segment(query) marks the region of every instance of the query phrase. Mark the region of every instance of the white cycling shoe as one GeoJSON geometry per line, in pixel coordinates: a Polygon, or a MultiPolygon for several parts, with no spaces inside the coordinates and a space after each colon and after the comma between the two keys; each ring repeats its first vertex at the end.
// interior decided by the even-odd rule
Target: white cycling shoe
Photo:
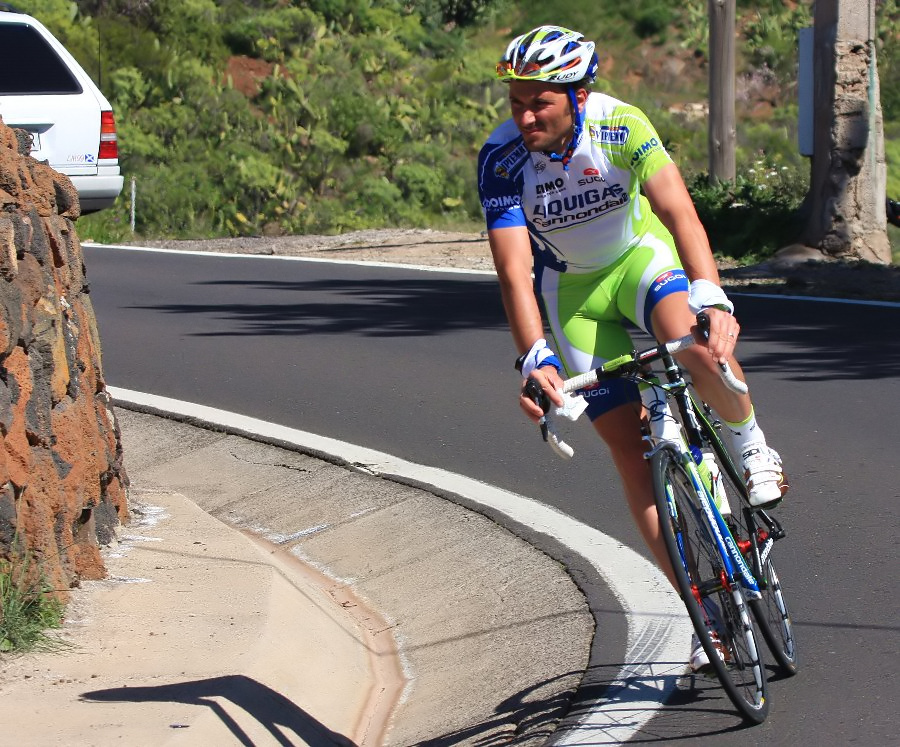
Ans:
{"type": "Polygon", "coordinates": [[[789,488],[788,482],[783,470],[781,458],[776,451],[761,441],[748,443],[742,450],[741,459],[745,482],[748,488],[751,506],[755,508],[769,509],[774,507],[780,503],[789,488]]]}
{"type": "MultiPolygon", "coordinates": [[[[691,651],[689,661],[689,665],[693,674],[701,674],[705,675],[715,673],[708,655],[702,645],[698,636],[694,633],[691,640],[691,651]]],[[[728,662],[728,652],[716,633],[712,631],[711,635],[714,646],[721,661],[728,662]]]]}

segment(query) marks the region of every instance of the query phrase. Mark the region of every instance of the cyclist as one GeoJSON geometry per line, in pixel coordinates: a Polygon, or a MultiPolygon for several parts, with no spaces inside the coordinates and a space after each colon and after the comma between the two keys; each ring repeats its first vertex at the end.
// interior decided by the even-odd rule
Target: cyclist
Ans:
{"type": "MultiPolygon", "coordinates": [[[[771,508],[782,499],[788,487],[778,454],[767,445],[748,396],[735,394],[722,383],[716,364],[727,361],[740,379],[744,377],[733,353],[740,328],[727,295],[722,291],[708,239],[680,174],[642,110],[602,93],[588,91],[599,64],[594,45],[579,33],[556,26],[541,26],[512,40],[497,66],[498,77],[507,84],[512,117],[494,130],[479,153],[478,182],[493,257],[523,379],[535,378],[558,406],[563,374],[579,374],[634,348],[623,323],[629,320],[662,342],[689,334],[698,312],[705,308],[711,321],[709,341],[679,353],[679,360],[688,370],[701,397],[713,407],[730,430],[735,453],[740,455],[753,506],[771,508]],[[545,310],[556,353],[544,337],[540,302],[545,310]]],[[[631,512],[647,544],[674,585],[674,578],[660,534],[649,468],[639,427],[642,394],[634,384],[620,379],[584,392],[592,425],[610,448],[631,512]]],[[[533,421],[543,415],[539,407],[523,393],[519,404],[533,421]]],[[[698,642],[690,659],[695,671],[709,664],[698,642]]],[[[653,399],[652,390],[643,394],[646,403],[653,399]]]]}

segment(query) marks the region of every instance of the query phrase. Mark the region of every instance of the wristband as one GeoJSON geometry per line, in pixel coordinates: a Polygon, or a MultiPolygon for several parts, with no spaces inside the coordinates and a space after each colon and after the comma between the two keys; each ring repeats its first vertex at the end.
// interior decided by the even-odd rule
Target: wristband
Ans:
{"type": "Polygon", "coordinates": [[[734,314],[734,306],[720,286],[706,279],[698,279],[691,282],[688,301],[691,312],[695,315],[707,308],[715,308],[734,314]]]}
{"type": "Polygon", "coordinates": [[[548,365],[553,365],[561,374],[562,368],[561,362],[549,346],[543,337],[534,343],[529,351],[516,359],[515,366],[516,370],[520,371],[523,376],[526,380],[535,369],[548,365]]]}

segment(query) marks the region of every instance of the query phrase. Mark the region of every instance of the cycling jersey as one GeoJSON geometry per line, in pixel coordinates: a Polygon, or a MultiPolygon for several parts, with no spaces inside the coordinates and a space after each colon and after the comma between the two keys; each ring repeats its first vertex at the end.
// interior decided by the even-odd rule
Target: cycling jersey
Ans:
{"type": "MultiPolygon", "coordinates": [[[[602,93],[591,93],[586,102],[583,132],[567,168],[543,153],[529,153],[513,120],[506,121],[492,133],[480,153],[478,169],[479,189],[488,229],[523,226],[529,231],[535,263],[535,287],[542,298],[557,352],[568,374],[582,373],[634,347],[622,322],[627,319],[652,334],[650,320],[653,307],[669,293],[689,290],[671,235],[652,212],[639,186],[671,160],[654,128],[639,109],[602,93]]],[[[588,415],[593,419],[624,402],[641,401],[635,386],[618,379],[583,393],[589,401],[588,415]]]]}
{"type": "Polygon", "coordinates": [[[639,109],[602,93],[591,93],[586,101],[582,136],[566,169],[543,153],[529,153],[513,120],[508,120],[491,134],[479,156],[478,173],[479,190],[488,229],[525,225],[530,233],[536,261],[561,272],[591,272],[611,265],[638,242],[651,226],[651,212],[648,202],[640,193],[640,185],[671,160],[654,128],[639,109]]]}

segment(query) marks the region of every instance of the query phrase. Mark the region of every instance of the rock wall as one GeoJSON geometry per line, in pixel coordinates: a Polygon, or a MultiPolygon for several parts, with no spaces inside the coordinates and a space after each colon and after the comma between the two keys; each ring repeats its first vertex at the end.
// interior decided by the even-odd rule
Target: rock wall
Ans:
{"type": "Polygon", "coordinates": [[[126,477],[122,464],[121,442],[102,374],[100,341],[86,281],[82,251],[73,223],[81,214],[76,190],[68,178],[30,157],[27,135],[0,122],[0,439],[0,558],[8,560],[28,556],[30,570],[41,574],[64,601],[81,579],[100,579],[106,574],[98,547],[113,540],[117,526],[127,520],[126,477]]]}

